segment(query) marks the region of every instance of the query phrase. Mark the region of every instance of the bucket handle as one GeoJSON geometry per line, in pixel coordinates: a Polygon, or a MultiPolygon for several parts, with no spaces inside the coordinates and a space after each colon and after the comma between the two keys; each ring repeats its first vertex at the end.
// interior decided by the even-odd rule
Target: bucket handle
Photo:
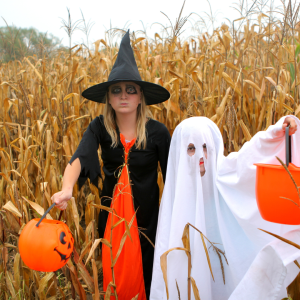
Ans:
{"type": "MultiPolygon", "coordinates": [[[[57,204],[55,203],[53,203],[46,211],[40,219],[36,225],[36,227],[40,227],[39,226],[42,221],[53,207],[57,204]]],[[[58,221],[59,220],[60,220],[62,216],[63,210],[61,210],[59,217],[58,221]]]]}
{"type": "Polygon", "coordinates": [[[287,126],[285,130],[285,136],[286,152],[286,165],[288,168],[290,161],[291,163],[291,135],[290,137],[289,132],[290,126],[287,126]]]}

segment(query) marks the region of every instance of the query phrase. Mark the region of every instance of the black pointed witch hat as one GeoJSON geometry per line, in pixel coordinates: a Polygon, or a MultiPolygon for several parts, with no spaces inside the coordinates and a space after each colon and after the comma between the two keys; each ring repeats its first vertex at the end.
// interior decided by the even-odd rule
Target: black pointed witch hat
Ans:
{"type": "Polygon", "coordinates": [[[146,100],[146,104],[149,105],[160,103],[165,101],[169,99],[170,93],[163,87],[159,85],[149,82],[144,81],[141,79],[130,43],[129,29],[122,39],[118,55],[114,65],[109,76],[108,81],[95,85],[83,91],[82,96],[87,99],[100,103],[104,103],[104,97],[107,92],[109,86],[115,83],[123,81],[129,81],[134,82],[139,85],[142,89],[146,100]]]}

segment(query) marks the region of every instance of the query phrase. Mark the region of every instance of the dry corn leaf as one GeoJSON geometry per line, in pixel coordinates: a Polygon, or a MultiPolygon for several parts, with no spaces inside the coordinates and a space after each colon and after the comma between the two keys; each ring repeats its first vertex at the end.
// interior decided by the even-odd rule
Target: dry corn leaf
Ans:
{"type": "Polygon", "coordinates": [[[9,225],[9,230],[14,233],[17,234],[18,234],[18,233],[20,229],[20,219],[16,218],[11,212],[7,211],[6,214],[7,221],[9,225]]]}
{"type": "Polygon", "coordinates": [[[15,289],[18,291],[22,288],[20,278],[20,254],[18,253],[16,253],[14,260],[14,281],[15,289]]]}
{"type": "Polygon", "coordinates": [[[18,172],[15,170],[12,170],[8,171],[9,176],[11,173],[17,174],[20,178],[21,177],[23,176],[18,172]]]}
{"type": "Polygon", "coordinates": [[[134,41],[133,46],[142,41],[145,40],[145,37],[140,37],[138,38],[134,41]]]}
{"type": "Polygon", "coordinates": [[[237,82],[235,85],[234,83],[228,74],[224,72],[222,72],[222,75],[225,80],[232,88],[238,95],[242,96],[241,92],[237,86],[237,82]]]}
{"type": "Polygon", "coordinates": [[[43,79],[39,72],[37,70],[31,63],[28,59],[28,58],[25,57],[24,59],[26,60],[29,65],[34,71],[40,80],[41,81],[43,81],[43,79]]]}
{"type": "Polygon", "coordinates": [[[94,207],[99,208],[103,210],[105,210],[109,212],[111,212],[114,210],[112,208],[105,206],[92,203],[88,204],[94,207]]]}
{"type": "Polygon", "coordinates": [[[165,284],[166,288],[167,299],[169,299],[169,291],[168,287],[167,272],[167,255],[172,251],[176,250],[185,251],[188,256],[190,256],[190,252],[185,248],[177,247],[173,248],[172,248],[163,253],[160,258],[160,263],[162,271],[165,284]]]}
{"type": "Polygon", "coordinates": [[[184,228],[183,234],[182,236],[182,240],[184,248],[188,250],[189,252],[190,250],[190,239],[189,226],[187,223],[184,228]]]}
{"type": "Polygon", "coordinates": [[[178,115],[180,115],[181,114],[179,106],[175,104],[169,99],[170,100],[168,100],[164,102],[163,103],[163,104],[167,110],[171,110],[172,111],[178,115]]]}
{"type": "Polygon", "coordinates": [[[300,112],[300,105],[299,104],[296,110],[295,113],[296,117],[300,112]]]}
{"type": "Polygon", "coordinates": [[[11,84],[7,82],[2,82],[0,85],[2,86],[3,85],[7,85],[17,92],[20,93],[20,91],[11,84]]]}
{"type": "Polygon", "coordinates": [[[182,76],[171,70],[168,70],[169,73],[173,75],[179,79],[181,79],[183,81],[184,80],[182,76]]]}
{"type": "Polygon", "coordinates": [[[294,178],[286,165],[279,157],[275,156],[276,158],[280,163],[283,167],[290,177],[291,181],[292,181],[297,192],[299,201],[300,203],[300,187],[297,186],[297,183],[296,183],[294,178]]]}
{"type": "Polygon", "coordinates": [[[49,281],[48,286],[48,287],[45,291],[45,295],[47,296],[48,294],[52,296],[49,298],[47,298],[47,300],[49,299],[53,299],[53,297],[56,297],[56,289],[55,285],[56,281],[55,282],[56,277],[55,276],[49,281]]]}
{"type": "Polygon", "coordinates": [[[112,229],[116,228],[118,225],[125,221],[124,217],[123,219],[122,217],[119,221],[114,224],[113,225],[111,228],[112,229]]]}
{"type": "Polygon", "coordinates": [[[72,122],[75,122],[79,120],[81,120],[85,118],[90,117],[90,115],[85,115],[77,118],[72,122]]]}
{"type": "Polygon", "coordinates": [[[285,94],[285,98],[287,101],[291,101],[294,105],[295,102],[294,98],[289,94],[285,94]]]}
{"type": "MultiPolygon", "coordinates": [[[[22,195],[22,199],[26,201],[38,214],[42,216],[43,215],[45,211],[44,210],[40,205],[35,202],[29,200],[23,196],[22,195]]],[[[48,215],[47,213],[46,218],[48,219],[52,219],[52,218],[49,213],[48,215]]]]}
{"type": "MultiPolygon", "coordinates": [[[[3,247],[2,250],[2,261],[4,262],[4,266],[7,264],[8,260],[8,249],[7,247],[3,247]]],[[[1,251],[1,247],[0,249],[1,251]]]]}
{"type": "Polygon", "coordinates": [[[107,47],[108,47],[107,43],[105,43],[107,42],[102,39],[100,39],[100,42],[107,47]]]}
{"type": "MultiPolygon", "coordinates": [[[[4,243],[4,246],[10,248],[18,249],[18,247],[9,243],[4,243]]],[[[25,224],[22,225],[25,226],[25,224]]]]}
{"type": "Polygon", "coordinates": [[[22,218],[22,216],[18,209],[15,206],[11,201],[8,201],[2,208],[7,210],[11,212],[13,214],[20,218],[22,218]]]}
{"type": "Polygon", "coordinates": [[[79,236],[80,231],[79,228],[79,216],[76,203],[74,197],[73,197],[69,200],[71,200],[72,208],[73,219],[76,227],[78,236],[79,236]]]}
{"type": "Polygon", "coordinates": [[[211,121],[216,122],[218,118],[216,113],[215,115],[210,118],[211,121]]]}
{"type": "Polygon", "coordinates": [[[111,244],[105,239],[96,239],[93,244],[90,251],[87,259],[85,265],[86,265],[92,256],[93,253],[99,244],[101,242],[110,248],[111,248],[111,244]]]}
{"type": "MultiPolygon", "coordinates": [[[[230,62],[226,62],[225,65],[226,66],[238,72],[240,71],[240,68],[239,68],[231,63],[230,62]]],[[[242,70],[242,71],[248,73],[244,70],[242,70]]]]}
{"type": "Polygon", "coordinates": [[[77,265],[77,270],[78,268],[79,273],[87,286],[90,292],[93,293],[95,292],[95,287],[93,278],[90,275],[84,264],[80,261],[79,261],[77,265]]]}
{"type": "Polygon", "coordinates": [[[128,227],[128,223],[125,219],[124,221],[125,227],[127,235],[130,239],[132,242],[132,239],[129,226],[128,227]]]}
{"type": "MultiPolygon", "coordinates": [[[[289,111],[289,112],[294,113],[294,112],[293,108],[289,106],[284,103],[282,103],[282,107],[289,111]]],[[[274,102],[278,104],[278,101],[277,101],[273,99],[274,102]]]]}
{"type": "Polygon", "coordinates": [[[2,176],[11,186],[12,184],[12,182],[7,174],[0,172],[0,176],[2,176]]]}
{"type": "Polygon", "coordinates": [[[181,300],[179,287],[176,279],[176,286],[178,294],[178,299],[181,300]]]}
{"type": "Polygon", "coordinates": [[[93,258],[92,260],[93,277],[94,279],[94,291],[95,289],[94,298],[96,300],[100,299],[100,296],[98,284],[98,272],[95,260],[93,258]]]}
{"type": "Polygon", "coordinates": [[[261,90],[255,83],[250,80],[243,80],[243,82],[245,82],[249,84],[250,85],[259,92],[261,92],[261,90]]]}
{"type": "Polygon", "coordinates": [[[198,67],[200,62],[205,58],[205,55],[201,55],[195,64],[188,72],[188,74],[190,74],[195,71],[197,67],[198,67]]]}
{"type": "Polygon", "coordinates": [[[126,229],[126,230],[123,235],[120,242],[119,248],[115,257],[113,261],[111,266],[114,267],[117,261],[125,243],[126,239],[128,235],[128,231],[129,231],[136,216],[136,212],[137,212],[136,210],[131,220],[126,229]]]}
{"type": "Polygon", "coordinates": [[[260,90],[260,94],[258,100],[261,106],[262,102],[262,98],[264,94],[265,88],[265,78],[263,78],[262,83],[262,85],[260,90]]]}
{"type": "Polygon", "coordinates": [[[16,300],[16,294],[15,289],[13,283],[13,279],[12,274],[8,271],[7,270],[6,275],[4,278],[6,279],[6,288],[7,286],[14,300],[15,298],[16,300]]]}
{"type": "Polygon", "coordinates": [[[64,101],[65,101],[74,96],[80,96],[76,93],[71,93],[67,95],[66,95],[63,100],[64,101]]]}
{"type": "Polygon", "coordinates": [[[205,237],[201,231],[191,224],[189,222],[188,225],[192,227],[199,232],[202,240],[203,245],[206,255],[207,261],[213,280],[215,280],[214,277],[212,270],[210,261],[209,256],[206,245],[204,240],[204,236],[205,237]]]}
{"type": "Polygon", "coordinates": [[[224,112],[228,97],[231,90],[231,87],[229,87],[228,89],[227,87],[226,93],[222,100],[220,105],[217,109],[216,111],[217,113],[218,118],[220,119],[224,112]]]}
{"type": "Polygon", "coordinates": [[[114,282],[110,282],[107,287],[107,290],[106,291],[104,300],[109,300],[111,299],[111,295],[112,293],[111,288],[114,287],[115,289],[115,285],[112,283],[114,282]]]}
{"type": "Polygon", "coordinates": [[[85,291],[82,286],[78,278],[76,269],[75,268],[71,260],[69,259],[67,263],[68,266],[70,270],[71,278],[73,285],[76,291],[80,298],[80,300],[86,300],[86,295],[85,291]]]}
{"type": "Polygon", "coordinates": [[[87,243],[83,250],[81,252],[79,259],[79,261],[82,261],[83,258],[89,250],[89,249],[92,244],[92,240],[90,240],[89,243],[87,243]]]}
{"type": "Polygon", "coordinates": [[[243,121],[244,120],[240,120],[239,122],[243,132],[244,136],[245,137],[247,141],[250,141],[252,137],[248,129],[243,121]]]}
{"type": "MultiPolygon", "coordinates": [[[[4,148],[0,148],[0,152],[4,153],[7,157],[7,160],[10,164],[11,169],[13,169],[13,167],[11,163],[11,158],[9,154],[8,154],[4,148]]],[[[4,126],[3,128],[5,130],[6,130],[4,126]]]]}
{"type": "Polygon", "coordinates": [[[54,275],[54,273],[52,272],[48,272],[50,273],[46,273],[46,274],[39,282],[39,294],[41,295],[44,291],[48,284],[48,283],[54,275]]]}
{"type": "Polygon", "coordinates": [[[209,267],[213,280],[214,280],[214,278],[213,274],[210,260],[207,248],[204,240],[204,237],[201,231],[200,234],[202,241],[203,245],[206,255],[207,260],[209,267]]]}
{"type": "Polygon", "coordinates": [[[195,281],[193,277],[191,277],[191,279],[192,287],[195,299],[196,300],[200,300],[199,290],[198,289],[195,281]]]}
{"type": "Polygon", "coordinates": [[[300,245],[297,244],[289,240],[275,234],[259,228],[258,229],[271,235],[284,242],[291,245],[292,246],[293,246],[298,249],[300,249],[300,245]]]}
{"type": "Polygon", "coordinates": [[[72,119],[78,116],[76,115],[71,115],[73,116],[65,117],[64,120],[66,120],[72,119]]]}
{"type": "Polygon", "coordinates": [[[275,88],[277,86],[275,81],[270,77],[265,77],[275,88]]]}

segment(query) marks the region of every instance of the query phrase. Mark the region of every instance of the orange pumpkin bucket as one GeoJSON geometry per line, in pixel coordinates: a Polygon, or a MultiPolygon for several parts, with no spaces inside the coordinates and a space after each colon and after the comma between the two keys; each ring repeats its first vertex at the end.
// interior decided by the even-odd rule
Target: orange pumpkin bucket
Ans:
{"type": "Polygon", "coordinates": [[[55,203],[44,213],[41,219],[32,219],[22,230],[19,240],[19,250],[22,260],[29,268],[37,271],[50,272],[56,271],[65,265],[73,252],[74,240],[68,227],[64,222],[53,220],[44,219],[50,209],[54,207],[55,203]]]}
{"type": "MultiPolygon", "coordinates": [[[[295,205],[292,201],[300,205],[300,200],[295,186],[286,170],[281,165],[261,164],[254,164],[257,166],[256,175],[256,197],[258,208],[263,219],[271,222],[292,225],[300,225],[300,208],[295,205]],[[288,199],[293,201],[286,200],[288,199]]],[[[286,164],[297,185],[300,186],[300,168],[291,163],[291,152],[289,132],[289,128],[286,128],[286,164]]]]}

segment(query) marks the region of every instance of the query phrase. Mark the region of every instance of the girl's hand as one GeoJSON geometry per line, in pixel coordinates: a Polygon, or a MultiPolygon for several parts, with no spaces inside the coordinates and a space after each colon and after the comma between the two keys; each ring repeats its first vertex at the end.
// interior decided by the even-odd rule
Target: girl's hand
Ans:
{"type": "Polygon", "coordinates": [[[61,210],[65,210],[67,207],[67,203],[72,197],[72,190],[62,190],[62,191],[55,193],[51,198],[52,202],[54,202],[56,203],[56,207],[60,209],[61,210]]]}
{"type": "Polygon", "coordinates": [[[289,126],[290,126],[289,132],[289,136],[290,135],[294,134],[297,130],[297,125],[295,120],[291,117],[286,117],[282,126],[282,128],[285,132],[286,127],[289,126]]]}

